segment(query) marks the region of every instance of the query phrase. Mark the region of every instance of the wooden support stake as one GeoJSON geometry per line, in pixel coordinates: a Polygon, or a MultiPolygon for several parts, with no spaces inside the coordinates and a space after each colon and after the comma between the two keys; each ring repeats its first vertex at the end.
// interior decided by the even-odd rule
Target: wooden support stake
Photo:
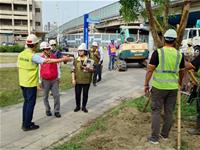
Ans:
{"type": "Polygon", "coordinates": [[[177,149],[180,150],[181,150],[181,94],[180,89],[179,87],[177,98],[177,108],[178,106],[177,111],[177,120],[178,126],[177,131],[178,129],[177,138],[177,147],[178,145],[177,149]]]}

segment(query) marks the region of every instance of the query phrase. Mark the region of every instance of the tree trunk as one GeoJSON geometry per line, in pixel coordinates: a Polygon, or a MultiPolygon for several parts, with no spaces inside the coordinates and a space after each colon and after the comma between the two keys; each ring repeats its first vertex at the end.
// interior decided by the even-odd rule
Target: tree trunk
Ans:
{"type": "Polygon", "coordinates": [[[168,28],[169,12],[170,0],[165,0],[164,3],[164,8],[163,21],[163,36],[164,34],[168,28]]]}
{"type": "Polygon", "coordinates": [[[185,29],[185,28],[187,24],[189,13],[191,2],[191,0],[184,0],[184,5],[182,10],[182,14],[180,24],[178,27],[177,32],[177,37],[178,35],[176,42],[176,49],[179,49],[180,46],[182,41],[185,29]]]}
{"type": "Polygon", "coordinates": [[[156,28],[155,20],[154,18],[152,9],[151,4],[151,0],[145,0],[145,5],[147,12],[147,14],[149,22],[150,30],[152,34],[155,46],[158,48],[162,47],[163,45],[162,41],[159,36],[156,28]]]}

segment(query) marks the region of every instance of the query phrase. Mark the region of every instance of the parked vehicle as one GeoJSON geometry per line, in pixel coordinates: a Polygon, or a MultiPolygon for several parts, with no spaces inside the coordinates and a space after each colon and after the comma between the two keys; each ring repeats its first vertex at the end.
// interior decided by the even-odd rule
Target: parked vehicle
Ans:
{"type": "Polygon", "coordinates": [[[122,43],[119,49],[119,51],[118,55],[119,59],[124,61],[127,63],[136,63],[143,64],[143,62],[147,59],[148,59],[149,54],[148,45],[148,40],[149,32],[147,28],[138,26],[121,26],[120,29],[121,43],[122,43]]]}
{"type": "Polygon", "coordinates": [[[187,53],[187,49],[188,45],[187,45],[190,40],[192,43],[192,44],[194,51],[194,55],[200,51],[200,28],[186,28],[184,34],[184,36],[182,42],[181,50],[183,53],[187,53]]]}
{"type": "Polygon", "coordinates": [[[2,42],[1,45],[4,46],[11,46],[15,45],[15,43],[9,42],[2,42]]]}

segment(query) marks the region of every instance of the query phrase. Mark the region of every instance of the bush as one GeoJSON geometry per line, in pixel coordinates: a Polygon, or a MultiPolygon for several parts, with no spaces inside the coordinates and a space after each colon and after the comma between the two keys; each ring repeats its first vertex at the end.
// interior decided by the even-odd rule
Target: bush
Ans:
{"type": "Polygon", "coordinates": [[[14,45],[12,46],[0,46],[0,52],[20,52],[24,50],[24,46],[22,45],[14,45]]]}

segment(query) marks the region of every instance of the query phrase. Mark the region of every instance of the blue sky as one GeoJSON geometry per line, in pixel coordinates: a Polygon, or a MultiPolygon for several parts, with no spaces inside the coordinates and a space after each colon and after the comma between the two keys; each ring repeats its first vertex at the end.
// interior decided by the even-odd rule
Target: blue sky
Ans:
{"type": "Polygon", "coordinates": [[[112,3],[117,1],[119,0],[42,0],[42,3],[43,25],[47,24],[47,22],[58,22],[59,24],[60,25],[70,20],[80,16],[84,14],[112,3]]]}

